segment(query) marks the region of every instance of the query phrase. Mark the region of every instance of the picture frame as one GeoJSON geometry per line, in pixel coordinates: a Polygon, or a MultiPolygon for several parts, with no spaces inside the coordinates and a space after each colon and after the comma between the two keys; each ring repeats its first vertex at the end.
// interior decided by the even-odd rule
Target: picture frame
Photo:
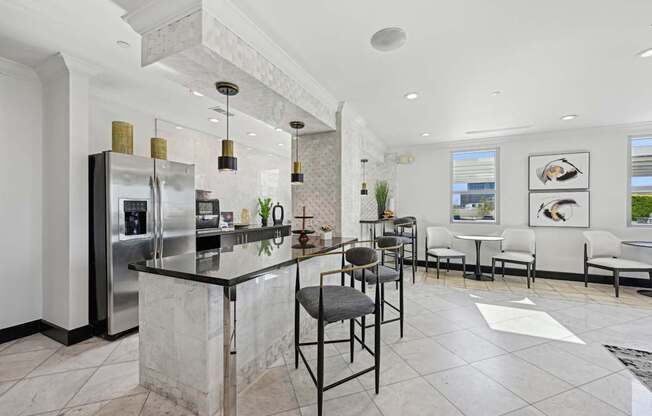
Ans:
{"type": "Polygon", "coordinates": [[[537,154],[529,156],[528,164],[529,191],[585,190],[590,188],[590,152],[567,152],[565,153],[537,154]]]}
{"type": "Polygon", "coordinates": [[[530,192],[528,205],[529,217],[528,223],[530,227],[582,228],[590,228],[590,191],[585,191],[538,192],[530,192]]]}

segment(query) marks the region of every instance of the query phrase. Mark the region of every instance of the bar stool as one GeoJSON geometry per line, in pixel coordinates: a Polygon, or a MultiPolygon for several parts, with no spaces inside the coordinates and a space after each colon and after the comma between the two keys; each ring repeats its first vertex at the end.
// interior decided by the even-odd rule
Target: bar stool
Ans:
{"type": "MultiPolygon", "coordinates": [[[[376,245],[376,250],[383,252],[393,252],[394,262],[394,268],[383,264],[379,265],[376,269],[368,270],[365,274],[359,270],[351,273],[354,279],[361,282],[361,291],[366,294],[366,284],[377,285],[376,291],[380,291],[381,311],[380,309],[381,321],[381,325],[398,321],[400,329],[400,337],[403,338],[404,320],[404,303],[403,280],[403,255],[399,252],[404,248],[400,238],[392,236],[379,237],[375,242],[368,241],[376,245]],[[385,300],[385,283],[397,282],[399,293],[399,305],[398,307],[385,300]],[[384,316],[385,304],[399,313],[399,317],[387,320],[386,321],[384,316]],[[377,277],[376,270],[379,272],[377,277]]],[[[366,318],[362,317],[362,322],[356,321],[356,323],[362,327],[362,341],[365,342],[365,329],[375,325],[365,325],[364,319],[366,318]]]]}
{"type": "MultiPolygon", "coordinates": [[[[380,291],[376,291],[375,302],[365,294],[355,289],[353,278],[350,287],[344,285],[324,286],[324,278],[331,275],[360,272],[364,280],[370,269],[375,268],[378,275],[378,266],[379,262],[376,250],[366,247],[354,247],[345,251],[344,256],[351,266],[333,270],[320,272],[320,286],[311,286],[300,288],[300,279],[299,262],[297,264],[295,287],[296,292],[295,299],[295,368],[298,368],[298,358],[301,358],[317,388],[317,394],[318,416],[322,416],[323,408],[323,396],[324,392],[371,371],[375,372],[375,393],[379,394],[380,374],[380,327],[381,319],[380,315],[381,307],[380,291]],[[324,345],[332,343],[350,343],[351,363],[354,359],[354,344],[356,340],[362,344],[363,349],[370,353],[374,358],[374,366],[365,369],[354,374],[324,386],[324,345]],[[375,317],[375,339],[373,352],[360,338],[355,335],[355,322],[357,318],[363,317],[373,313],[375,317]],[[300,305],[318,324],[318,338],[316,342],[300,342],[300,305]],[[350,320],[350,337],[346,339],[324,341],[324,330],[326,325],[343,320],[350,320]],[[315,376],[300,347],[317,345],[317,372],[315,376]]],[[[321,254],[302,256],[298,261],[313,257],[338,254],[342,253],[326,253],[321,254]]]]}
{"type": "Polygon", "coordinates": [[[409,260],[412,266],[412,277],[413,285],[415,282],[415,276],[417,265],[417,223],[415,217],[403,217],[394,219],[393,223],[394,227],[394,231],[388,232],[384,231],[384,236],[394,236],[399,237],[404,246],[401,252],[404,261],[409,260]],[[405,251],[409,254],[406,258],[405,256],[405,251]],[[404,248],[409,245],[409,249],[404,248]]]}

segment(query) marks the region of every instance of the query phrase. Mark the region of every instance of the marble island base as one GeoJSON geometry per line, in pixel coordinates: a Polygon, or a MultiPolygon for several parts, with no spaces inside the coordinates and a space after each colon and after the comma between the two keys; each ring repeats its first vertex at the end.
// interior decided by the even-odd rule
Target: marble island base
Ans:
{"type": "MultiPolygon", "coordinates": [[[[139,302],[140,330],[140,383],[145,387],[170,399],[202,416],[237,414],[237,393],[255,381],[265,370],[282,357],[282,352],[292,350],[294,330],[294,303],[296,263],[266,273],[236,286],[220,286],[144,272],[140,272],[139,302]],[[232,335],[226,344],[224,333],[232,335]]],[[[320,271],[338,268],[341,261],[341,256],[324,256],[301,262],[301,286],[318,285],[320,271]]],[[[305,315],[302,331],[314,330],[314,321],[305,315]]]]}

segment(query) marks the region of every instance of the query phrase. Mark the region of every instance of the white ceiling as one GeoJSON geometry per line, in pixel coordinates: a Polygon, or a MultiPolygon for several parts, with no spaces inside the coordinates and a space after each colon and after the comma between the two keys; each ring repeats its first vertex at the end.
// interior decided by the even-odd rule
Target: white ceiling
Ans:
{"type": "MultiPolygon", "coordinates": [[[[194,96],[185,88],[168,80],[163,74],[165,68],[156,65],[146,68],[140,67],[140,38],[122,18],[124,10],[108,0],[0,0],[0,56],[34,67],[55,52],[63,52],[88,61],[100,67],[102,72],[92,80],[93,93],[140,110],[147,111],[158,117],[221,137],[225,136],[225,117],[208,108],[225,103],[211,98],[194,96]],[[126,49],[116,45],[117,40],[128,41],[132,46],[126,49]],[[220,122],[216,124],[207,120],[211,117],[219,118],[220,122]]],[[[277,132],[270,126],[237,111],[237,96],[231,100],[231,111],[237,115],[231,119],[231,137],[242,144],[263,149],[278,154],[289,155],[290,134],[283,132],[277,132]],[[247,132],[256,132],[256,137],[247,136],[247,132]],[[283,147],[275,145],[283,142],[283,147]]],[[[288,126],[280,126],[288,131],[288,126]]]]}
{"type": "Polygon", "coordinates": [[[367,0],[304,1],[300,0],[232,0],[263,31],[339,99],[351,103],[366,120],[370,128],[389,145],[415,144],[591,126],[608,125],[652,120],[652,58],[640,59],[636,53],[652,47],[652,0],[551,0],[538,2],[519,0],[426,0],[406,2],[367,0]],[[375,31],[387,26],[400,26],[408,32],[408,43],[398,51],[383,53],[372,50],[368,40],[375,31]],[[408,91],[419,91],[421,99],[408,101],[402,97],[408,91]],[[573,122],[559,120],[563,114],[579,114],[573,122]],[[466,133],[507,128],[504,132],[466,133]],[[431,132],[430,137],[421,137],[421,132],[431,132]],[[501,95],[491,96],[494,90],[502,91],[501,95]],[[525,129],[508,129],[531,125],[525,129]]]}

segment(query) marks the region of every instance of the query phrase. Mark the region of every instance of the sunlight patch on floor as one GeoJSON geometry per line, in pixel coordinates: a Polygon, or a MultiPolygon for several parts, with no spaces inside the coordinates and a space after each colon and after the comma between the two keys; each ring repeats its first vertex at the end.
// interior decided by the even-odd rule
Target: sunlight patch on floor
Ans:
{"type": "Polygon", "coordinates": [[[582,340],[565,327],[546,312],[505,306],[476,303],[477,307],[490,328],[497,331],[507,332],[516,334],[548,339],[581,344],[585,344],[582,340]]]}

